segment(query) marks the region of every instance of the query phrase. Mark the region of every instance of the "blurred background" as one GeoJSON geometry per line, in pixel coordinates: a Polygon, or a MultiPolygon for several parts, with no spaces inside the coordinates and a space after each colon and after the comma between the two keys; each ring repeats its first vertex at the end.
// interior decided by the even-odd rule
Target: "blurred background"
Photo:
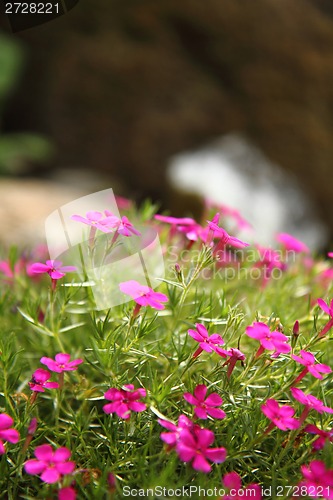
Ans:
{"type": "Polygon", "coordinates": [[[54,208],[83,194],[111,187],[116,193],[140,200],[148,196],[174,215],[199,215],[203,196],[238,209],[250,221],[260,242],[270,244],[277,230],[291,232],[316,249],[325,250],[333,240],[333,0],[207,0],[200,2],[189,0],[80,0],[76,7],[59,19],[12,35],[8,22],[2,12],[0,36],[0,221],[2,238],[25,242],[31,233],[37,237],[36,227],[54,208]]]}

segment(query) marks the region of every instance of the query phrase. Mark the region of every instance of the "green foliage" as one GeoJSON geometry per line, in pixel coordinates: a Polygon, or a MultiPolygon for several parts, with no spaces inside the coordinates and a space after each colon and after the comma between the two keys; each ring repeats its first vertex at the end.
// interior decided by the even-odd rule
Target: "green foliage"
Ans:
{"type": "MultiPolygon", "coordinates": [[[[332,287],[319,280],[322,261],[310,271],[306,268],[301,256],[297,256],[280,277],[265,284],[251,277],[253,262],[245,257],[238,263],[243,272],[227,279],[227,270],[216,264],[209,249],[193,247],[182,263],[182,245],[178,249],[179,270],[168,264],[171,256],[165,255],[167,275],[159,290],[169,296],[165,309],[160,311],[142,307],[138,315],[133,317],[134,302],[130,302],[104,311],[93,311],[88,293],[81,301],[85,289],[80,290],[65,279],[59,281],[54,292],[48,275],[33,279],[18,271],[11,277],[3,275],[0,299],[0,321],[1,327],[0,356],[1,410],[12,416],[21,435],[20,444],[6,444],[7,451],[0,461],[0,488],[5,498],[55,498],[58,487],[42,483],[38,477],[26,474],[22,466],[26,459],[32,458],[35,447],[45,443],[69,448],[76,463],[75,486],[79,499],[112,498],[107,482],[107,473],[112,472],[118,477],[115,498],[123,498],[122,488],[186,487],[221,488],[221,478],[228,472],[234,471],[241,475],[244,485],[255,482],[265,487],[296,485],[301,480],[300,467],[314,459],[323,460],[328,468],[333,468],[332,443],[327,443],[322,451],[312,453],[313,436],[300,430],[284,431],[277,428],[265,434],[270,421],[262,414],[261,405],[269,398],[293,406],[299,418],[303,407],[291,397],[290,388],[302,369],[287,353],[273,358],[268,350],[256,357],[259,342],[245,335],[245,328],[254,321],[264,321],[273,330],[283,330],[298,355],[300,349],[311,350],[320,363],[332,364],[332,331],[320,340],[319,334],[328,319],[313,300],[331,297],[332,287]],[[164,430],[156,420],[163,418],[176,423],[181,413],[193,419],[193,409],[183,398],[184,392],[192,392],[199,383],[222,396],[226,418],[219,420],[209,419],[196,422],[215,433],[214,446],[227,448],[226,462],[212,465],[211,474],[198,473],[188,464],[181,462],[174,451],[168,451],[159,436],[164,430]],[[28,383],[34,370],[45,366],[39,363],[42,356],[54,357],[57,352],[69,352],[72,359],[85,359],[77,371],[65,372],[63,390],[48,389],[32,402],[28,383]],[[121,388],[125,383],[147,389],[147,411],[133,413],[128,421],[103,413],[104,394],[110,387],[121,388]],[[226,349],[238,348],[247,355],[244,363],[237,362],[231,376],[227,376],[226,359],[212,352],[193,357],[198,345],[187,333],[198,323],[204,324],[210,334],[218,333],[223,337],[226,349]],[[31,417],[38,418],[38,428],[26,453],[21,454],[31,417]],[[301,322],[299,335],[292,334],[295,320],[301,322]]],[[[327,406],[333,406],[333,374],[326,374],[322,382],[307,374],[298,387],[324,401],[327,406]]],[[[306,421],[326,430],[332,427],[331,414],[311,411],[306,421]]],[[[21,258],[19,252],[12,250],[10,257],[12,271],[21,258]]],[[[149,212],[147,203],[144,208],[145,217],[149,212]]]]}
{"type": "Polygon", "coordinates": [[[5,100],[10,94],[16,83],[22,67],[23,59],[22,47],[16,42],[1,34],[0,35],[0,115],[3,110],[5,100]]]}
{"type": "MultiPolygon", "coordinates": [[[[50,159],[53,153],[53,149],[48,139],[37,134],[27,133],[14,133],[12,134],[0,135],[0,174],[12,174],[23,172],[29,163],[42,163],[50,159]]],[[[19,79],[24,59],[24,52],[22,46],[17,42],[4,35],[0,34],[0,124],[1,122],[1,117],[8,99],[15,88],[19,79]]]]}

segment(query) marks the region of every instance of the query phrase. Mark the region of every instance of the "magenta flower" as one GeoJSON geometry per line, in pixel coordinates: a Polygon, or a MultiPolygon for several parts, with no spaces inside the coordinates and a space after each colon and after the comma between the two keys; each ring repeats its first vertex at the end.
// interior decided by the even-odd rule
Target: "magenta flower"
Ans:
{"type": "Polygon", "coordinates": [[[112,223],[115,221],[109,217],[105,217],[101,212],[94,211],[87,212],[85,217],[78,215],[72,215],[71,218],[72,220],[83,223],[90,226],[96,230],[97,229],[105,233],[109,233],[113,231],[112,223]]]}
{"type": "Polygon", "coordinates": [[[197,418],[203,419],[207,419],[209,415],[214,418],[221,419],[225,418],[226,415],[224,411],[215,407],[222,405],[223,401],[221,397],[216,393],[211,393],[206,399],[207,390],[207,386],[203,385],[197,385],[194,391],[194,395],[188,392],[183,395],[184,399],[190,404],[195,406],[194,412],[197,418]]]}
{"type": "Polygon", "coordinates": [[[0,261],[0,273],[4,274],[5,276],[9,278],[13,278],[14,276],[13,270],[11,268],[9,261],[3,261],[0,261]]]}
{"type": "Polygon", "coordinates": [[[195,340],[200,344],[198,348],[193,355],[193,358],[196,358],[203,351],[210,352],[214,351],[221,355],[221,356],[226,357],[223,350],[217,347],[224,344],[224,340],[222,338],[219,334],[215,334],[209,335],[206,327],[202,324],[196,323],[196,330],[190,329],[188,330],[188,334],[195,340]]]}
{"type": "Polygon", "coordinates": [[[132,280],[128,280],[130,281],[123,282],[119,284],[120,290],[124,293],[131,296],[139,306],[150,306],[155,309],[160,310],[164,309],[165,307],[162,303],[168,301],[168,297],[165,294],[157,292],[147,286],[142,285],[136,281],[132,280]]]}
{"type": "Polygon", "coordinates": [[[75,489],[71,487],[64,487],[59,490],[58,496],[58,500],[76,500],[76,498],[77,498],[75,489]]]}
{"type": "Polygon", "coordinates": [[[308,487],[307,495],[311,498],[317,498],[319,497],[327,499],[333,499],[333,469],[326,469],[324,462],[318,460],[314,460],[308,465],[301,465],[301,471],[303,476],[303,480],[299,483],[299,487],[308,487]]]}
{"type": "Polygon", "coordinates": [[[194,429],[195,425],[189,418],[182,414],[179,417],[178,421],[178,425],[166,420],[158,419],[158,423],[170,432],[164,432],[160,434],[160,438],[167,444],[169,449],[175,448],[179,439],[181,431],[185,429],[191,431],[194,429]]]}
{"type": "Polygon", "coordinates": [[[116,202],[119,209],[124,210],[130,210],[133,205],[133,204],[132,200],[129,199],[122,196],[116,195],[115,196],[116,202]]]}
{"type": "Polygon", "coordinates": [[[172,225],[179,226],[192,225],[197,224],[195,220],[192,218],[184,217],[186,218],[181,218],[170,216],[166,216],[158,214],[157,213],[154,217],[155,219],[172,225]]]}
{"type": "Polygon", "coordinates": [[[33,436],[37,429],[38,423],[38,422],[37,418],[33,417],[30,422],[29,426],[28,427],[28,435],[29,435],[33,436]]]}
{"type": "Polygon", "coordinates": [[[322,373],[329,373],[333,370],[327,365],[319,363],[316,363],[315,356],[310,352],[305,351],[301,349],[300,354],[302,356],[291,355],[292,359],[305,366],[305,367],[295,380],[293,385],[295,385],[309,372],[315,377],[322,380],[323,378],[322,373]]]}
{"type": "Polygon", "coordinates": [[[32,377],[32,381],[28,383],[29,386],[32,391],[37,392],[45,392],[45,388],[51,389],[55,388],[59,388],[59,384],[56,382],[49,382],[47,381],[51,378],[51,374],[49,371],[42,369],[38,369],[33,373],[32,377]]]}
{"type": "Polygon", "coordinates": [[[330,316],[330,319],[323,329],[319,334],[319,338],[324,336],[333,326],[333,299],[331,300],[330,305],[326,304],[323,299],[319,298],[317,302],[320,308],[330,316]]]}
{"type": "Polygon", "coordinates": [[[285,405],[280,407],[278,402],[273,399],[269,399],[260,407],[265,416],[272,421],[264,433],[267,434],[276,426],[281,430],[296,429],[300,426],[300,422],[297,419],[293,418],[295,411],[291,406],[285,405]]]}
{"type": "Polygon", "coordinates": [[[227,374],[227,376],[229,379],[235,366],[238,360],[239,361],[240,361],[243,367],[246,358],[245,356],[239,349],[235,348],[231,348],[228,352],[228,350],[219,350],[219,355],[222,351],[225,356],[229,356],[229,360],[228,358],[222,366],[224,366],[228,365],[227,374]]]}
{"type": "Polygon", "coordinates": [[[281,253],[269,247],[264,247],[257,244],[257,248],[259,255],[259,259],[254,264],[254,268],[258,268],[263,270],[262,281],[263,288],[267,283],[271,277],[274,270],[277,269],[283,272],[286,268],[286,263],[281,260],[281,253]]]}
{"type": "Polygon", "coordinates": [[[78,359],[70,361],[70,354],[60,353],[55,355],[55,360],[47,357],[42,357],[40,360],[41,363],[46,365],[48,369],[54,372],[60,373],[66,371],[71,371],[76,370],[79,364],[83,363],[83,359],[78,359]]]}
{"type": "Polygon", "coordinates": [[[116,477],[111,471],[107,476],[107,481],[110,493],[116,490],[116,486],[117,480],[116,482],[116,477]]]}
{"type": "Polygon", "coordinates": [[[13,270],[10,264],[9,260],[5,261],[6,260],[0,261],[0,273],[4,274],[8,279],[6,282],[11,282],[15,275],[20,273],[24,268],[24,259],[21,258],[18,262],[16,262],[13,270]]]}
{"type": "Polygon", "coordinates": [[[258,350],[255,357],[259,357],[264,351],[264,349],[271,350],[275,350],[274,357],[276,357],[281,353],[287,353],[291,350],[291,346],[287,342],[287,337],[281,333],[277,331],[270,331],[269,326],[261,322],[254,322],[252,326],[248,326],[246,329],[246,334],[250,337],[259,340],[261,345],[258,350]]]}
{"type": "Polygon", "coordinates": [[[317,300],[317,302],[320,308],[325,312],[331,317],[333,318],[333,298],[331,301],[330,305],[326,304],[323,299],[321,299],[321,298],[317,300]]]}
{"type": "Polygon", "coordinates": [[[176,446],[176,451],[180,459],[185,462],[192,462],[193,469],[201,472],[208,473],[211,471],[211,466],[208,461],[208,460],[215,463],[222,463],[226,458],[227,452],[225,448],[210,448],[210,445],[214,442],[215,436],[213,432],[207,429],[197,428],[194,433],[186,429],[182,430],[180,433],[179,439],[176,446]]]}
{"type": "Polygon", "coordinates": [[[53,280],[57,280],[65,276],[66,272],[76,271],[76,267],[72,266],[62,266],[62,261],[52,260],[47,260],[45,264],[37,262],[31,265],[30,270],[33,274],[48,273],[53,280]]]}
{"type": "Polygon", "coordinates": [[[232,472],[224,475],[222,481],[222,485],[230,490],[230,494],[224,495],[220,500],[238,500],[242,500],[249,497],[255,500],[262,500],[261,488],[259,484],[249,484],[246,488],[242,489],[242,480],[240,476],[236,472],[232,472]]]}
{"type": "Polygon", "coordinates": [[[249,246],[249,244],[240,240],[239,239],[229,235],[226,230],[218,226],[217,222],[219,218],[219,214],[216,214],[212,221],[207,221],[208,225],[209,231],[206,243],[209,244],[212,235],[213,239],[217,238],[220,239],[213,250],[214,255],[225,248],[228,245],[232,246],[236,248],[243,248],[249,246]]]}
{"type": "Polygon", "coordinates": [[[7,441],[11,443],[15,444],[19,441],[20,437],[19,432],[15,429],[12,428],[14,422],[12,418],[5,413],[1,413],[0,416],[0,455],[2,455],[6,452],[3,441],[7,441]]]}
{"type": "MultiPolygon", "coordinates": [[[[30,444],[37,429],[38,423],[37,418],[33,417],[30,422],[29,426],[28,427],[27,435],[22,449],[22,454],[25,455],[26,451],[28,448],[30,444]]],[[[37,392],[32,395],[37,395],[38,393],[37,392]]]]}
{"type": "Polygon", "coordinates": [[[180,233],[184,235],[190,242],[194,242],[201,236],[202,228],[194,219],[186,217],[184,218],[180,218],[169,216],[165,216],[157,214],[153,217],[157,220],[167,223],[171,225],[170,238],[172,238],[176,233],[180,233]]]}
{"type": "Polygon", "coordinates": [[[307,395],[300,389],[296,388],[291,388],[291,392],[293,397],[298,401],[305,406],[300,418],[300,423],[303,423],[311,409],[313,409],[320,413],[326,412],[329,413],[333,413],[333,409],[329,407],[325,406],[323,402],[312,395],[311,394],[307,395]]]}
{"type": "Polygon", "coordinates": [[[110,228],[116,229],[116,232],[124,236],[128,237],[133,235],[137,235],[139,236],[142,234],[137,230],[135,229],[133,225],[128,219],[125,215],[121,219],[113,215],[110,211],[106,210],[105,209],[105,213],[107,217],[108,223],[110,228]]]}
{"type": "Polygon", "coordinates": [[[64,447],[59,448],[54,451],[50,445],[44,444],[36,448],[34,454],[36,458],[27,461],[24,466],[26,472],[31,475],[37,475],[41,474],[40,479],[46,483],[54,483],[60,480],[65,475],[71,474],[75,468],[75,463],[69,460],[71,454],[70,450],[64,447]]]}
{"type": "Polygon", "coordinates": [[[308,424],[304,429],[304,431],[313,434],[320,436],[313,442],[312,447],[313,451],[318,451],[324,448],[326,442],[333,442],[333,429],[330,431],[324,431],[320,429],[316,426],[312,424],[308,424]]]}
{"type": "Polygon", "coordinates": [[[222,217],[227,216],[234,220],[239,230],[247,230],[252,229],[251,224],[246,220],[244,218],[237,209],[235,209],[227,205],[221,203],[217,204],[213,201],[207,198],[205,200],[205,204],[208,209],[214,209],[221,212],[222,217]]]}
{"type": "Polygon", "coordinates": [[[328,255],[328,257],[333,258],[333,252],[329,252],[328,255]]]}
{"type": "Polygon", "coordinates": [[[146,391],[143,387],[135,390],[133,384],[123,385],[123,389],[110,388],[104,395],[105,399],[112,401],[112,403],[109,403],[103,406],[103,411],[108,414],[115,413],[121,418],[128,419],[130,416],[131,411],[137,412],[141,412],[147,409],[147,405],[139,401],[139,399],[146,396],[146,391]]]}
{"type": "Polygon", "coordinates": [[[297,253],[309,253],[309,248],[302,242],[291,235],[287,233],[279,233],[277,236],[277,241],[279,241],[284,247],[287,250],[293,251],[297,253]]]}

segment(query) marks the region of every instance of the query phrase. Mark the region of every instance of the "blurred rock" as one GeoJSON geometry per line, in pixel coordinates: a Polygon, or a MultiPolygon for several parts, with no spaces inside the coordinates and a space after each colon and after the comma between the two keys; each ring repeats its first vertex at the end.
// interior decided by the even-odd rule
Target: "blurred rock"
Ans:
{"type": "Polygon", "coordinates": [[[0,179],[0,225],[1,229],[0,238],[0,242],[5,244],[8,248],[11,245],[28,246],[31,248],[37,244],[45,240],[44,224],[47,216],[52,212],[66,203],[81,197],[88,193],[89,191],[50,181],[30,179],[21,180],[9,179],[0,179]]]}
{"type": "MultiPolygon", "coordinates": [[[[314,251],[323,248],[327,242],[327,230],[316,215],[313,205],[300,188],[295,176],[283,170],[277,165],[271,162],[252,144],[243,137],[236,134],[229,134],[199,149],[177,155],[171,159],[168,174],[171,184],[175,186],[182,185],[187,191],[199,194],[203,197],[220,205],[226,205],[233,209],[237,207],[241,214],[252,225],[252,230],[247,229],[237,236],[248,242],[276,246],[276,237],[278,232],[288,232],[303,241],[314,251]]],[[[219,210],[223,216],[223,207],[219,210]]]]}
{"type": "Polygon", "coordinates": [[[181,151],[197,148],[208,140],[231,131],[239,131],[254,141],[270,159],[294,173],[311,196],[322,218],[330,227],[333,236],[333,212],[331,208],[333,193],[332,171],[333,151],[333,12],[331,0],[259,0],[244,2],[237,0],[207,0],[203,2],[188,0],[148,0],[120,2],[116,0],[82,0],[70,13],[57,20],[16,35],[26,42],[29,50],[29,62],[20,91],[11,102],[4,122],[8,130],[20,128],[48,133],[59,147],[58,163],[62,166],[73,164],[107,172],[125,182],[131,192],[166,199],[165,169],[168,158],[181,151]]]}

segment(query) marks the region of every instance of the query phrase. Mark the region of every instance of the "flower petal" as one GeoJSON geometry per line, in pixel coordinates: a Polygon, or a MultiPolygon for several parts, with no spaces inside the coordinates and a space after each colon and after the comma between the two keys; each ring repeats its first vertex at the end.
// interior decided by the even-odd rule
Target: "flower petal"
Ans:
{"type": "Polygon", "coordinates": [[[53,467],[47,467],[41,475],[41,480],[49,484],[52,484],[58,481],[60,478],[61,477],[59,472],[53,467]]]}
{"type": "Polygon", "coordinates": [[[32,475],[39,474],[45,470],[47,466],[45,462],[33,459],[29,460],[25,463],[24,468],[27,473],[32,475]]]}
{"type": "Polygon", "coordinates": [[[71,454],[71,451],[65,447],[62,447],[57,449],[56,450],[54,453],[53,460],[55,462],[61,462],[65,461],[69,459],[71,454]]]}
{"type": "Polygon", "coordinates": [[[206,457],[211,461],[215,463],[221,463],[225,461],[227,455],[227,451],[225,448],[221,447],[222,448],[213,448],[206,450],[206,457]]]}
{"type": "Polygon", "coordinates": [[[53,450],[51,446],[47,444],[37,446],[34,453],[37,459],[43,461],[48,462],[52,460],[53,456],[53,450]]]}
{"type": "Polygon", "coordinates": [[[20,438],[19,432],[17,430],[13,429],[9,429],[5,430],[1,430],[0,433],[0,438],[4,440],[8,441],[14,444],[18,442],[20,438]]]}
{"type": "Polygon", "coordinates": [[[8,415],[4,413],[2,414],[0,414],[0,430],[7,429],[11,427],[14,423],[13,418],[8,415]]]}
{"type": "Polygon", "coordinates": [[[211,467],[207,460],[206,459],[202,454],[199,454],[195,456],[192,464],[193,469],[200,471],[204,473],[208,473],[211,471],[211,467]]]}

